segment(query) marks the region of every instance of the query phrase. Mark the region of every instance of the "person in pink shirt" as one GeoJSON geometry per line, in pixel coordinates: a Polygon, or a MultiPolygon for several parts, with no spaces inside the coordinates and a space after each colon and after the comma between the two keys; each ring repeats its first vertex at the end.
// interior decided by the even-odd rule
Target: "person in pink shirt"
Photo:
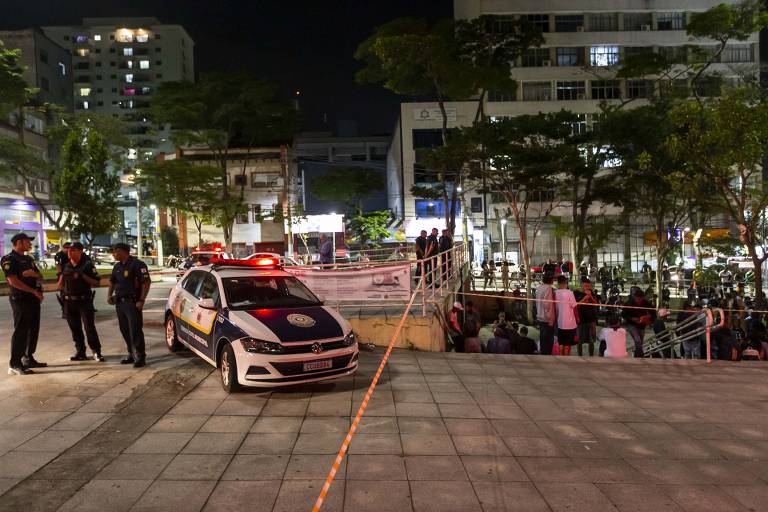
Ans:
{"type": "Polygon", "coordinates": [[[558,343],[560,347],[560,354],[566,356],[570,355],[571,347],[576,343],[577,323],[575,310],[578,304],[573,293],[568,287],[568,277],[561,275],[557,277],[558,288],[555,293],[557,324],[557,331],[558,343]]]}

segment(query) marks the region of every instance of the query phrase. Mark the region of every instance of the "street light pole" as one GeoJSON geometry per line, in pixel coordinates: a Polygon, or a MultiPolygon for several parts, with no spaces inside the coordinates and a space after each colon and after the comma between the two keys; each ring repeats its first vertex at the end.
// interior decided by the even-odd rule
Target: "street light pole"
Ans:
{"type": "Polygon", "coordinates": [[[506,227],[507,219],[500,219],[501,233],[501,243],[502,257],[502,261],[506,261],[506,227]]]}
{"type": "MultiPolygon", "coordinates": [[[[137,257],[141,259],[143,252],[142,229],[142,206],[141,189],[140,184],[136,181],[137,200],[136,204],[137,226],[137,257]]],[[[136,176],[140,176],[141,171],[137,169],[135,173],[136,176]]]]}

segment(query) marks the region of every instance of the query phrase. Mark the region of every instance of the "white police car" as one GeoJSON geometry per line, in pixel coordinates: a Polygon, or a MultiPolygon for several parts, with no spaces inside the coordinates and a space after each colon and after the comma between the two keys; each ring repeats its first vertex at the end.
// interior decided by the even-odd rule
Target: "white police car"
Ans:
{"type": "Polygon", "coordinates": [[[348,322],[334,310],[327,307],[297,278],[281,269],[277,260],[272,257],[252,260],[214,260],[212,264],[189,269],[172,290],[166,308],[166,342],[170,351],[175,352],[183,345],[220,369],[222,386],[228,391],[237,391],[241,386],[270,387],[332,379],[352,374],[358,367],[358,347],[356,338],[348,322]]]}

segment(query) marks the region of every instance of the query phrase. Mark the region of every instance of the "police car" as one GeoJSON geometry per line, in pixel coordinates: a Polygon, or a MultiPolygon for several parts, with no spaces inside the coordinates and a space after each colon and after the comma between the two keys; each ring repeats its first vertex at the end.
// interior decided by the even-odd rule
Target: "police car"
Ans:
{"type": "Polygon", "coordinates": [[[334,310],[327,307],[297,278],[283,270],[275,257],[249,260],[216,259],[209,265],[190,268],[172,290],[167,303],[165,317],[167,346],[172,353],[185,346],[220,370],[222,386],[228,391],[236,391],[243,387],[271,387],[325,380],[351,375],[358,367],[358,347],[356,337],[347,321],[334,310]]]}

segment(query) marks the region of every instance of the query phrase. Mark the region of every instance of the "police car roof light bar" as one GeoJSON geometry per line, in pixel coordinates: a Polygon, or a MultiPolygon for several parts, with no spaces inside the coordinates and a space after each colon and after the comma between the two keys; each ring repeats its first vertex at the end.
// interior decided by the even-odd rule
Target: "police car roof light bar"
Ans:
{"type": "Polygon", "coordinates": [[[213,257],[210,261],[211,264],[217,267],[245,267],[266,269],[271,268],[276,269],[281,267],[279,260],[276,258],[261,258],[248,260],[238,259],[228,259],[217,257],[213,257]]]}

